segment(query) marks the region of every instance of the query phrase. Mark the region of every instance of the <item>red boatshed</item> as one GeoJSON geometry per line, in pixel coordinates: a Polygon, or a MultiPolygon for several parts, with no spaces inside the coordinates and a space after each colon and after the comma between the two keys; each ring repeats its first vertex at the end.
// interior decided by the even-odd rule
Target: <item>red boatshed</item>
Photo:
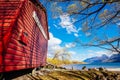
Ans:
{"type": "Polygon", "coordinates": [[[0,73],[3,72],[13,71],[17,70],[33,68],[41,66],[44,66],[46,63],[47,50],[49,35],[48,31],[47,18],[46,11],[44,7],[40,4],[39,0],[0,0],[0,73]]]}

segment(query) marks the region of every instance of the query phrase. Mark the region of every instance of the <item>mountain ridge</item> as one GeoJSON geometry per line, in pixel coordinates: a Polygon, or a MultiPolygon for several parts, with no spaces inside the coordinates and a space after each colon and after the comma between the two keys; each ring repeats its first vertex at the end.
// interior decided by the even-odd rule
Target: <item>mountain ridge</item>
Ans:
{"type": "Polygon", "coordinates": [[[109,57],[107,55],[103,54],[102,56],[99,56],[88,58],[84,60],[83,61],[87,63],[99,63],[112,62],[120,62],[120,54],[114,54],[109,57]]]}

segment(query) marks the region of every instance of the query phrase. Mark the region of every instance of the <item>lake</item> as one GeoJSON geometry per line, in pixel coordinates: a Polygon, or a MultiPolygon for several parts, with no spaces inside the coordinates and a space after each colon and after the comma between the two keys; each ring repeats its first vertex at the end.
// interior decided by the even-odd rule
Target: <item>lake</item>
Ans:
{"type": "Polygon", "coordinates": [[[86,66],[86,68],[98,68],[102,67],[107,68],[120,68],[120,62],[118,63],[103,63],[89,64],[76,64],[64,65],[63,67],[67,68],[68,69],[73,69],[71,68],[75,69],[80,70],[82,69],[82,67],[86,66]]]}

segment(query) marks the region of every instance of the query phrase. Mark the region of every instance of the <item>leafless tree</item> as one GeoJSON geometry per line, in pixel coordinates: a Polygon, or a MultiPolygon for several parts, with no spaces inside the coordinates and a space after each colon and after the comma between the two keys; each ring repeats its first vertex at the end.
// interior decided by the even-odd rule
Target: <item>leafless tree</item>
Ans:
{"type": "Polygon", "coordinates": [[[67,60],[71,57],[70,52],[67,51],[67,48],[61,48],[63,49],[56,50],[52,59],[54,60],[55,59],[61,59],[62,61],[67,60]]]}
{"type": "Polygon", "coordinates": [[[70,14],[70,16],[77,17],[77,20],[72,23],[77,24],[82,24],[82,31],[85,33],[91,33],[91,35],[86,37],[90,38],[88,42],[84,43],[81,41],[80,43],[84,46],[91,46],[98,47],[109,50],[113,52],[115,52],[120,53],[120,0],[46,0],[46,2],[50,2],[54,4],[52,5],[53,9],[52,10],[54,14],[52,15],[58,15],[58,13],[61,14],[63,13],[63,11],[61,8],[62,7],[57,7],[57,3],[67,3],[67,7],[64,11],[65,12],[70,14]],[[106,34],[98,33],[102,35],[102,40],[96,33],[100,31],[101,28],[103,28],[107,31],[110,27],[110,25],[114,25],[116,27],[117,31],[118,34],[114,35],[115,36],[110,37],[106,34]]]}

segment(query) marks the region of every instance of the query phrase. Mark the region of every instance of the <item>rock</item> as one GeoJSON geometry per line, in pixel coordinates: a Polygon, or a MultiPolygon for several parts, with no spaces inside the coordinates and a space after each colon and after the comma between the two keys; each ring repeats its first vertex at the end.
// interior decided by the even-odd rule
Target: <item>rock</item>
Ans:
{"type": "Polygon", "coordinates": [[[99,71],[106,71],[106,69],[102,67],[101,67],[97,69],[99,69],[99,71]]]}
{"type": "Polygon", "coordinates": [[[86,66],[84,66],[83,65],[82,70],[86,70],[86,66]]]}
{"type": "Polygon", "coordinates": [[[96,80],[108,80],[102,75],[97,75],[96,80]]]}

